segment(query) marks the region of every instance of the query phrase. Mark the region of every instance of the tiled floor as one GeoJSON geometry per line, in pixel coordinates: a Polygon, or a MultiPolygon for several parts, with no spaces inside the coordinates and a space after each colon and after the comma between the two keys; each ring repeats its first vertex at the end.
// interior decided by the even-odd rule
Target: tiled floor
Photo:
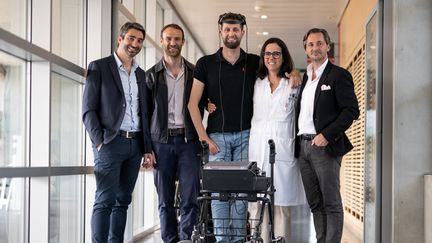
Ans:
{"type": "MultiPolygon", "coordinates": [[[[316,242],[314,228],[311,215],[307,206],[303,206],[293,207],[291,211],[292,215],[291,230],[291,238],[285,243],[312,243],[316,242]]],[[[362,243],[362,241],[354,236],[345,226],[344,231],[341,243],[362,243]]],[[[134,242],[136,243],[162,243],[162,240],[160,238],[160,232],[156,231],[155,233],[139,241],[134,242]]]]}

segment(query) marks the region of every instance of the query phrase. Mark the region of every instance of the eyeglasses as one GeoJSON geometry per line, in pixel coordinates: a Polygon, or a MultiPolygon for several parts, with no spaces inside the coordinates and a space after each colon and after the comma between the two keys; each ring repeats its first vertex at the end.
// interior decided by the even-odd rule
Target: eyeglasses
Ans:
{"type": "Polygon", "coordinates": [[[273,51],[275,52],[263,52],[264,57],[266,58],[270,58],[270,56],[273,56],[273,58],[277,59],[281,57],[281,52],[277,51],[273,51]]]}

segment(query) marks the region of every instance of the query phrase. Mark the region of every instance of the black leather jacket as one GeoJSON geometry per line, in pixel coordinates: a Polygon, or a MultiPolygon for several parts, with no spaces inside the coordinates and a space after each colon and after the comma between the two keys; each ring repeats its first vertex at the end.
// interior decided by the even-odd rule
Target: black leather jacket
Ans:
{"type": "MultiPolygon", "coordinates": [[[[146,83],[151,94],[151,98],[149,110],[150,116],[150,131],[153,142],[154,141],[162,143],[167,143],[168,139],[168,90],[165,77],[163,61],[161,60],[146,72],[146,83]]],[[[198,138],[197,134],[191,119],[187,105],[188,104],[193,82],[193,73],[194,65],[183,58],[185,69],[184,73],[185,81],[183,109],[185,130],[185,139],[189,140],[198,138]]],[[[202,104],[200,108],[201,112],[203,116],[203,108],[202,104]]]]}

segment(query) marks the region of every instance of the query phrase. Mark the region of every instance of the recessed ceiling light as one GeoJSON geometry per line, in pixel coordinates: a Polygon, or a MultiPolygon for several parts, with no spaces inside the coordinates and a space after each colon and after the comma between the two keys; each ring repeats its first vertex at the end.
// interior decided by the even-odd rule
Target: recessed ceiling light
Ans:
{"type": "Polygon", "coordinates": [[[256,35],[259,36],[265,36],[269,35],[269,32],[265,31],[263,32],[256,32],[256,35]]]}
{"type": "Polygon", "coordinates": [[[267,19],[269,17],[266,15],[261,15],[260,18],[263,19],[267,19]]]}

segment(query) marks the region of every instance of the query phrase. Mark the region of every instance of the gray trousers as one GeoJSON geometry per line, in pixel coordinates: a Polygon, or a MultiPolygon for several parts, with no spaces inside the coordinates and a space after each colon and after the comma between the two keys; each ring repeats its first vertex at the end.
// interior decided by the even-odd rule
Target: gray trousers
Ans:
{"type": "Polygon", "coordinates": [[[343,229],[343,210],[340,192],[340,181],[339,177],[340,169],[340,165],[342,157],[335,157],[331,156],[326,152],[325,147],[319,147],[311,145],[311,141],[302,139],[300,145],[299,164],[307,199],[313,216],[315,229],[316,233],[317,243],[340,243],[343,229]]]}

